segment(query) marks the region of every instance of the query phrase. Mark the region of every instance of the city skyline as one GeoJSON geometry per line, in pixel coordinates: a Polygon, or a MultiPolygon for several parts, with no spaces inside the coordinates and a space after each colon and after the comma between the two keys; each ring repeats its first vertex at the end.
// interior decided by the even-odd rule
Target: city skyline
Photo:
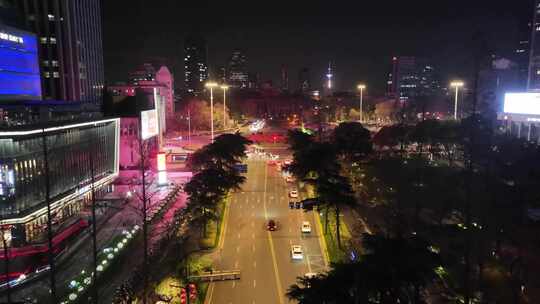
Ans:
{"type": "MultiPolygon", "coordinates": [[[[144,2],[128,7],[116,2],[106,3],[104,16],[105,38],[105,57],[108,64],[107,82],[115,82],[129,66],[142,63],[148,58],[167,58],[172,62],[174,74],[182,74],[180,55],[185,37],[194,30],[202,32],[208,43],[208,62],[212,78],[217,78],[219,66],[226,65],[227,60],[234,49],[241,48],[250,60],[249,71],[261,74],[261,80],[272,80],[278,87],[281,79],[281,66],[286,64],[290,73],[296,74],[304,67],[310,67],[313,87],[322,88],[328,60],[332,60],[338,72],[335,76],[337,90],[353,90],[355,83],[361,81],[371,83],[370,89],[384,93],[387,74],[390,69],[392,56],[409,56],[430,57],[434,65],[444,76],[443,82],[455,77],[464,78],[469,77],[471,62],[471,37],[478,31],[482,32],[494,51],[503,56],[509,56],[518,43],[517,34],[532,17],[532,0],[528,0],[508,8],[502,1],[479,3],[468,3],[464,1],[446,1],[433,4],[420,2],[394,5],[390,8],[377,4],[357,4],[336,3],[329,7],[316,3],[304,8],[287,4],[285,13],[279,10],[279,3],[263,11],[251,11],[240,3],[231,6],[215,5],[184,5],[171,2],[166,2],[148,7],[144,2]],[[128,28],[135,27],[132,16],[141,16],[149,25],[134,32],[128,28]],[[175,18],[175,14],[182,14],[183,18],[175,18]],[[119,40],[120,35],[128,39],[119,40]],[[117,60],[121,55],[124,60],[117,60]]],[[[296,79],[291,79],[290,87],[297,87],[296,79]]]]}

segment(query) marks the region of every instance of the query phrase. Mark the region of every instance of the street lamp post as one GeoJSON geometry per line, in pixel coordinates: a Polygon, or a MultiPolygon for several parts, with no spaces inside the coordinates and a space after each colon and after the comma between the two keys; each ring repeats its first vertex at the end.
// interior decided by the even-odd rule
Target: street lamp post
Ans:
{"type": "Polygon", "coordinates": [[[226,92],[229,87],[228,85],[221,85],[221,89],[223,89],[223,123],[224,129],[225,129],[227,125],[226,122],[226,92]]]}
{"type": "Polygon", "coordinates": [[[188,118],[187,116],[188,124],[188,143],[191,147],[191,122],[190,107],[188,107],[188,118]]]}
{"type": "Polygon", "coordinates": [[[211,107],[210,111],[211,129],[211,142],[215,141],[214,140],[214,132],[213,105],[213,88],[216,87],[217,87],[217,83],[213,82],[207,82],[204,86],[210,89],[210,107],[211,107]]]}
{"type": "Polygon", "coordinates": [[[455,87],[455,96],[454,115],[454,120],[457,120],[457,115],[458,97],[458,92],[460,87],[463,87],[464,83],[461,81],[454,81],[450,83],[451,88],[452,87],[455,87]]]}
{"type": "Polygon", "coordinates": [[[360,91],[360,122],[363,122],[363,91],[366,87],[367,86],[363,84],[359,84],[357,87],[360,91]]]}

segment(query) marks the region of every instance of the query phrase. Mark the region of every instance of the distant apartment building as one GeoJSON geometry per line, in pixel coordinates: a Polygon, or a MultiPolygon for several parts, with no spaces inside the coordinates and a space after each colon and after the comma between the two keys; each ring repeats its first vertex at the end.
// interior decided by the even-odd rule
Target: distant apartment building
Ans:
{"type": "Polygon", "coordinates": [[[207,60],[207,49],[206,40],[201,35],[192,34],[185,39],[184,46],[184,81],[185,91],[191,94],[198,95],[204,91],[204,85],[209,76],[207,60]]]}
{"type": "Polygon", "coordinates": [[[118,84],[107,87],[113,96],[114,100],[124,99],[123,97],[136,95],[137,90],[151,96],[152,100],[156,99],[156,109],[158,109],[161,118],[163,118],[162,131],[166,132],[166,125],[175,119],[174,84],[174,79],[172,74],[166,66],[162,66],[157,70],[150,64],[143,64],[142,66],[128,74],[128,84],[118,84]]]}

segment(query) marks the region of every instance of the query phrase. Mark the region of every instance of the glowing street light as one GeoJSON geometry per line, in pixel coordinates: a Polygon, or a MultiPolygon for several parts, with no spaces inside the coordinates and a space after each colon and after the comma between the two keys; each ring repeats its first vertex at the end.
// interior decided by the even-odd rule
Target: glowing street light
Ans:
{"type": "Polygon", "coordinates": [[[464,86],[464,83],[461,81],[454,81],[450,83],[451,88],[452,87],[455,87],[455,97],[454,116],[454,120],[457,120],[457,114],[458,98],[458,94],[459,88],[464,86]]]}
{"type": "Polygon", "coordinates": [[[211,142],[215,141],[214,140],[214,131],[213,112],[213,88],[218,86],[218,84],[214,82],[207,82],[204,86],[210,89],[210,101],[211,111],[210,115],[211,125],[211,142]]]}
{"type": "Polygon", "coordinates": [[[226,92],[229,88],[229,86],[227,85],[222,85],[220,86],[223,91],[223,122],[224,130],[226,127],[226,92]]]}
{"type": "Polygon", "coordinates": [[[357,88],[360,92],[360,122],[363,122],[363,91],[366,87],[366,85],[364,84],[359,84],[357,87],[357,88]]]}

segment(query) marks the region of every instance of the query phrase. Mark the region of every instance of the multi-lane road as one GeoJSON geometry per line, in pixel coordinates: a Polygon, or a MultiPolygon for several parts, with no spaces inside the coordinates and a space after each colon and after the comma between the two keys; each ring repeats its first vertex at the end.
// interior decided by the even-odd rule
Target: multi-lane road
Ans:
{"type": "Polygon", "coordinates": [[[326,262],[323,256],[321,230],[312,212],[306,213],[299,209],[289,209],[289,190],[297,185],[287,183],[275,166],[269,166],[265,160],[251,160],[247,161],[248,167],[247,179],[241,190],[235,193],[230,197],[224,225],[224,234],[217,250],[217,257],[213,267],[218,270],[230,270],[237,269],[241,271],[241,280],[218,282],[210,284],[207,300],[213,304],[247,303],[252,304],[279,304],[290,303],[285,294],[290,285],[296,282],[296,278],[307,273],[319,272],[326,269],[326,262]],[[293,261],[291,257],[291,245],[302,245],[304,259],[293,261]],[[301,225],[303,221],[311,222],[312,232],[302,234],[301,225]],[[277,231],[267,231],[266,225],[271,218],[277,222],[277,231]]]}

